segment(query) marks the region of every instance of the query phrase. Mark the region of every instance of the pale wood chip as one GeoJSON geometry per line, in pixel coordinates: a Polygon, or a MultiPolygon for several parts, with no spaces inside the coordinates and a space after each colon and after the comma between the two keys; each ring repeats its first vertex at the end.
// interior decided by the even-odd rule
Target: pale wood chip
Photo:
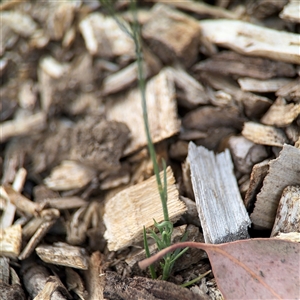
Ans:
{"type": "Polygon", "coordinates": [[[254,56],[260,56],[276,60],[298,64],[300,64],[299,41],[299,35],[297,34],[275,30],[252,24],[244,21],[236,20],[206,20],[198,22],[202,30],[202,35],[206,36],[209,40],[218,45],[229,48],[243,54],[254,56]]]}
{"type": "Polygon", "coordinates": [[[242,131],[242,135],[246,138],[258,144],[267,145],[271,146],[282,147],[284,143],[288,142],[287,138],[282,130],[275,128],[271,126],[262,125],[254,122],[246,122],[242,131]]]}
{"type": "Polygon", "coordinates": [[[21,225],[17,224],[19,225],[14,225],[6,228],[4,229],[0,229],[0,245],[1,243],[0,251],[0,255],[9,257],[13,258],[17,258],[19,254],[21,249],[22,239],[22,232],[21,225]]]}
{"type": "Polygon", "coordinates": [[[300,7],[299,0],[290,0],[288,4],[287,4],[279,15],[281,19],[288,21],[296,23],[300,23],[300,7]]]}
{"type": "Polygon", "coordinates": [[[257,195],[257,199],[253,213],[250,216],[255,228],[262,229],[272,229],[278,205],[282,192],[286,186],[293,185],[300,185],[300,150],[290,145],[285,144],[278,158],[269,162],[269,171],[263,182],[263,186],[260,193],[257,195]]]}

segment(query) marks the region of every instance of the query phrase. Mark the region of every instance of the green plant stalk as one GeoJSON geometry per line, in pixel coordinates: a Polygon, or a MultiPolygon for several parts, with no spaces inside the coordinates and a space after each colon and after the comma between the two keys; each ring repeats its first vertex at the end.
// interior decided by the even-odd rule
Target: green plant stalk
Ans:
{"type": "MultiPolygon", "coordinates": [[[[143,226],[143,232],[144,246],[147,259],[148,258],[151,256],[147,240],[147,238],[145,226],[143,226]]],[[[152,279],[156,279],[157,278],[155,270],[152,264],[150,267],[149,265],[149,268],[152,279]]]]}

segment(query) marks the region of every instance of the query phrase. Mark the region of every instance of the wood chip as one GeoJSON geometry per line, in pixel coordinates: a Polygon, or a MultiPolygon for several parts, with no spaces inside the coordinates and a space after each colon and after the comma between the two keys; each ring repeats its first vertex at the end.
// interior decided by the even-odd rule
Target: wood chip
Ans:
{"type": "Polygon", "coordinates": [[[255,165],[254,165],[251,173],[249,186],[246,193],[244,200],[245,207],[249,210],[253,207],[254,203],[255,202],[257,193],[259,193],[260,189],[261,189],[262,183],[269,169],[268,159],[265,160],[255,165]]]}
{"type": "MultiPolygon", "coordinates": [[[[174,82],[168,76],[166,70],[162,70],[158,75],[154,77],[147,83],[146,92],[147,103],[150,128],[150,132],[154,143],[161,141],[179,132],[179,121],[177,117],[177,110],[175,98],[175,91],[174,82]]],[[[133,89],[126,94],[110,99],[107,109],[107,117],[109,120],[113,120],[125,123],[130,130],[132,139],[128,144],[124,151],[124,155],[128,155],[141,148],[147,145],[146,137],[143,128],[140,126],[136,126],[136,124],[144,124],[141,103],[140,91],[137,89],[133,89]]]]}
{"type": "Polygon", "coordinates": [[[241,239],[248,238],[248,227],[251,223],[241,198],[236,179],[233,173],[233,165],[228,150],[215,156],[213,152],[208,150],[201,146],[197,147],[194,143],[190,142],[189,147],[188,161],[191,169],[191,176],[195,199],[204,237],[206,243],[223,243],[241,239]]]}
{"type": "Polygon", "coordinates": [[[268,157],[268,153],[266,148],[262,145],[258,145],[248,140],[242,136],[231,136],[228,141],[230,150],[234,163],[236,169],[240,172],[244,174],[246,173],[250,173],[254,164],[260,162],[264,159],[268,157]]]}
{"type": "Polygon", "coordinates": [[[262,125],[254,122],[246,122],[242,131],[242,135],[246,138],[255,143],[265,145],[271,146],[282,147],[284,143],[288,142],[287,138],[284,133],[284,132],[279,129],[275,128],[271,126],[262,125]]]}
{"type": "Polygon", "coordinates": [[[80,163],[73,161],[63,161],[60,165],[52,169],[50,176],[44,179],[44,184],[51,189],[59,191],[81,188],[85,186],[96,176],[96,171],[80,163]]]}
{"type": "Polygon", "coordinates": [[[21,225],[17,224],[19,225],[14,225],[6,228],[4,229],[0,229],[0,245],[1,243],[0,251],[0,255],[9,257],[13,258],[17,258],[19,254],[21,249],[22,239],[22,232],[21,225]]]}
{"type": "Polygon", "coordinates": [[[267,58],[291,63],[300,64],[299,41],[299,37],[297,34],[275,30],[238,20],[205,20],[199,22],[202,31],[202,35],[208,38],[212,42],[220,46],[227,47],[239,53],[254,56],[261,56],[267,58]]]}
{"type": "Polygon", "coordinates": [[[261,122],[266,125],[271,125],[279,127],[285,127],[291,124],[300,114],[300,104],[293,104],[295,103],[286,104],[286,100],[278,98],[262,118],[261,122]]]}
{"type": "MultiPolygon", "coordinates": [[[[112,198],[108,200],[105,206],[105,212],[103,218],[104,223],[106,227],[106,231],[104,236],[108,242],[108,249],[111,251],[116,251],[131,245],[142,239],[143,225],[147,229],[153,226],[153,218],[159,223],[163,220],[163,215],[160,198],[158,192],[155,176],[152,176],[151,178],[134,186],[128,188],[122,191],[112,198]]],[[[175,221],[187,210],[183,202],[179,200],[174,178],[170,167],[167,167],[167,174],[168,206],[170,220],[175,221]]]]}
{"type": "Polygon", "coordinates": [[[88,269],[88,257],[86,253],[84,248],[77,247],[75,246],[71,246],[65,243],[57,242],[53,246],[49,245],[42,245],[38,246],[35,250],[38,255],[43,261],[47,263],[60,265],[79,269],[86,270],[88,269]]]}
{"type": "Polygon", "coordinates": [[[299,220],[300,212],[300,186],[288,186],[283,190],[276,215],[271,235],[271,237],[278,235],[278,233],[300,232],[300,224],[299,220]]]}
{"type": "Polygon", "coordinates": [[[300,150],[290,145],[285,144],[278,158],[269,162],[269,171],[263,182],[263,186],[260,193],[257,195],[257,199],[253,213],[250,216],[255,228],[262,229],[272,229],[274,223],[276,212],[281,195],[285,187],[291,185],[300,185],[300,178],[299,174],[300,170],[300,150]]]}
{"type": "Polygon", "coordinates": [[[284,20],[297,23],[300,23],[300,11],[299,0],[290,0],[288,4],[284,7],[283,11],[279,14],[280,18],[281,18],[284,20]]]}
{"type": "Polygon", "coordinates": [[[242,78],[238,79],[238,82],[241,87],[242,91],[249,91],[253,92],[266,93],[275,92],[280,88],[291,82],[292,82],[292,80],[285,78],[278,78],[266,80],[260,80],[252,78],[249,78],[245,77],[247,78],[242,78]]]}
{"type": "Polygon", "coordinates": [[[214,55],[210,58],[200,62],[192,68],[196,71],[206,71],[218,73],[231,76],[235,75],[243,77],[247,77],[261,79],[265,80],[274,77],[293,77],[296,75],[296,71],[292,64],[285,63],[262,58],[258,57],[251,57],[244,55],[231,51],[223,51],[214,55]]]}
{"type": "Polygon", "coordinates": [[[299,102],[300,102],[300,77],[299,77],[293,81],[290,83],[289,83],[277,90],[276,95],[276,96],[280,96],[285,98],[288,100],[293,100],[299,102]]]}
{"type": "Polygon", "coordinates": [[[152,9],[152,16],[146,24],[144,24],[142,31],[142,35],[156,55],[165,63],[169,63],[178,60],[186,66],[190,66],[197,58],[198,48],[200,40],[200,29],[196,20],[180,12],[175,10],[164,4],[158,3],[152,9]]]}

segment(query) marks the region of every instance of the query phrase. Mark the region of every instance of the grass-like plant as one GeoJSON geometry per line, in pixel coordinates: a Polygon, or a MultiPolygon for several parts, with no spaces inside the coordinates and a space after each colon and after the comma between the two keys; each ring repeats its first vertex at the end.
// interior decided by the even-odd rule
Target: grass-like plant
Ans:
{"type": "MultiPolygon", "coordinates": [[[[100,0],[101,4],[106,8],[124,32],[131,37],[135,45],[135,51],[138,69],[138,83],[141,94],[141,100],[145,132],[146,136],[149,153],[153,164],[153,168],[161,201],[164,219],[164,221],[158,224],[154,219],[154,225],[159,233],[157,233],[153,230],[150,231],[150,235],[155,241],[159,251],[171,246],[171,238],[173,231],[173,225],[169,218],[167,203],[168,200],[167,185],[166,164],[164,160],[162,161],[163,169],[163,184],[160,177],[160,173],[155,150],[150,131],[149,125],[146,96],[146,81],[143,62],[143,54],[141,40],[140,28],[137,17],[137,7],[136,0],[130,0],[130,7],[133,17],[133,22],[130,29],[125,23],[116,13],[113,6],[113,2],[110,0],[100,0]]],[[[163,258],[163,262],[161,263],[162,273],[161,279],[167,280],[170,275],[173,266],[175,262],[188,248],[182,250],[178,249],[173,252],[166,254],[163,258]]],[[[150,257],[150,253],[145,226],[143,230],[145,252],[147,257],[150,257]]],[[[150,265],[150,274],[153,279],[157,278],[157,277],[154,267],[150,265]]]]}

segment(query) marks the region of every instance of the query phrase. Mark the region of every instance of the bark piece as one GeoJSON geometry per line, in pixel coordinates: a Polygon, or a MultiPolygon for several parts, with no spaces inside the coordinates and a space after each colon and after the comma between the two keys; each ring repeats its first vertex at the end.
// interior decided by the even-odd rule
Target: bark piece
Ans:
{"type": "Polygon", "coordinates": [[[206,243],[223,243],[241,239],[248,238],[248,233],[247,229],[251,222],[245,208],[240,195],[235,177],[233,173],[233,165],[228,150],[215,156],[213,152],[209,151],[202,146],[198,147],[190,141],[189,148],[188,160],[191,170],[191,178],[197,207],[199,216],[203,230],[204,237],[206,243]]]}
{"type": "Polygon", "coordinates": [[[251,174],[250,179],[249,187],[246,193],[244,200],[245,207],[250,211],[253,206],[256,198],[257,193],[260,191],[264,179],[267,174],[269,167],[269,163],[268,165],[269,160],[267,159],[253,166],[251,174]]]}
{"type": "Polygon", "coordinates": [[[17,284],[10,285],[2,282],[0,282],[0,291],[1,299],[4,300],[25,300],[27,299],[21,285],[17,284]]]}
{"type": "Polygon", "coordinates": [[[0,251],[0,255],[7,256],[7,257],[16,258],[19,254],[21,249],[22,239],[22,232],[21,225],[17,224],[19,225],[14,225],[0,230],[0,245],[1,243],[0,251]]]}
{"type": "Polygon", "coordinates": [[[61,265],[74,268],[86,270],[88,267],[88,257],[86,253],[84,248],[77,247],[69,245],[65,243],[58,242],[53,245],[55,246],[45,245],[41,245],[36,248],[36,252],[41,259],[45,262],[53,264],[61,265]]]}
{"type": "Polygon", "coordinates": [[[200,28],[196,21],[190,17],[163,4],[156,4],[152,9],[152,16],[146,24],[144,24],[142,32],[143,37],[147,42],[155,54],[166,64],[178,59],[181,62],[186,66],[190,66],[195,61],[197,57],[200,35],[200,28]]]}
{"type": "Polygon", "coordinates": [[[46,116],[44,112],[40,112],[26,117],[21,118],[17,118],[13,120],[7,121],[1,124],[0,127],[0,131],[1,133],[0,138],[0,142],[2,143],[6,141],[12,137],[27,135],[40,132],[45,128],[46,124],[46,116]]]}
{"type": "Polygon", "coordinates": [[[268,157],[268,153],[265,147],[261,145],[258,145],[248,140],[242,136],[233,136],[229,138],[229,146],[234,163],[237,170],[244,174],[246,173],[250,173],[254,164],[260,162],[264,159],[268,157]]]}
{"type": "Polygon", "coordinates": [[[93,300],[94,299],[100,300],[104,300],[103,291],[104,291],[105,279],[105,274],[104,274],[102,265],[103,263],[103,258],[102,254],[98,251],[93,253],[90,257],[88,270],[84,271],[83,272],[85,278],[86,286],[89,295],[87,299],[93,300]]]}
{"type": "Polygon", "coordinates": [[[288,100],[293,100],[299,102],[300,102],[300,77],[298,77],[298,78],[277,90],[276,95],[276,96],[280,96],[285,98],[288,100]]]}
{"type": "Polygon", "coordinates": [[[300,170],[300,150],[290,145],[285,144],[278,158],[270,161],[269,164],[269,171],[263,182],[263,186],[260,193],[257,195],[257,199],[253,213],[250,216],[254,226],[259,229],[272,229],[280,197],[285,187],[291,185],[300,185],[300,178],[299,174],[300,170]]]}
{"type": "Polygon", "coordinates": [[[271,126],[262,125],[254,122],[246,122],[242,131],[242,135],[246,138],[255,143],[265,145],[271,146],[282,147],[284,143],[288,142],[287,138],[284,133],[284,132],[279,129],[275,128],[271,126]]]}
{"type": "MultiPolygon", "coordinates": [[[[129,60],[135,58],[135,49],[133,41],[119,26],[113,17],[109,17],[99,13],[95,12],[90,14],[83,19],[79,24],[79,28],[81,32],[84,39],[85,43],[87,49],[91,55],[96,55],[102,57],[108,58],[112,58],[116,56],[127,56],[129,60]]],[[[130,31],[128,24],[123,25],[130,31]]]]}
{"type": "Polygon", "coordinates": [[[188,153],[188,142],[179,140],[171,145],[169,150],[169,154],[170,158],[171,158],[178,161],[184,161],[188,153]]]}
{"type": "MultiPolygon", "coordinates": [[[[104,223],[106,227],[106,231],[104,235],[108,242],[108,249],[111,251],[115,251],[129,246],[142,239],[143,225],[147,229],[153,225],[153,218],[159,223],[164,219],[156,183],[155,176],[152,176],[151,178],[134,186],[128,188],[122,191],[112,198],[108,200],[105,206],[105,212],[103,218],[104,223]]],[[[178,199],[178,192],[174,184],[175,182],[171,168],[167,167],[167,177],[168,207],[170,220],[174,222],[187,210],[183,202],[178,199]]]]}
{"type": "Polygon", "coordinates": [[[263,113],[271,106],[272,102],[268,98],[256,95],[252,93],[242,91],[235,83],[235,82],[226,77],[220,75],[215,73],[205,72],[200,74],[201,79],[206,82],[211,86],[216,89],[226,93],[232,96],[232,99],[243,106],[245,111],[246,116],[251,117],[249,118],[256,117],[260,117],[262,113],[263,113]]]}
{"type": "Polygon", "coordinates": [[[299,1],[297,0],[290,0],[288,4],[287,4],[279,15],[283,20],[286,20],[291,22],[300,23],[300,12],[299,1]]]}
{"type": "MultiPolygon", "coordinates": [[[[42,291],[45,286],[50,275],[49,271],[43,266],[36,263],[31,260],[26,260],[22,262],[21,268],[21,272],[23,279],[24,285],[30,296],[33,299],[42,291]]],[[[62,295],[59,291],[55,291],[52,295],[51,300],[63,300],[68,299],[62,295]]]]}
{"type": "Polygon", "coordinates": [[[283,191],[278,207],[271,235],[271,237],[278,235],[279,233],[300,232],[300,224],[299,220],[300,212],[300,186],[287,186],[283,191]]]}
{"type": "MultiPolygon", "coordinates": [[[[154,77],[147,83],[146,94],[150,132],[154,143],[161,141],[179,132],[179,122],[177,117],[174,82],[168,76],[167,72],[163,69],[159,74],[154,77]]],[[[107,106],[107,117],[109,120],[113,120],[125,123],[131,131],[131,142],[127,144],[127,145],[122,155],[127,155],[147,145],[146,137],[143,128],[144,121],[142,111],[140,93],[139,89],[132,89],[127,94],[115,97],[110,99],[107,106]]]]}
{"type": "Polygon", "coordinates": [[[146,278],[142,277],[128,278],[123,278],[115,273],[113,272],[106,272],[106,283],[104,291],[104,298],[113,300],[122,299],[126,300],[133,299],[156,300],[190,300],[188,299],[202,300],[202,297],[193,293],[187,289],[166,281],[153,280],[146,278]]]}
{"type": "Polygon", "coordinates": [[[49,176],[44,179],[44,184],[51,189],[58,191],[64,191],[68,190],[81,188],[85,186],[96,176],[96,171],[80,163],[73,161],[63,161],[60,165],[54,168],[49,176]]]}
{"type": "Polygon", "coordinates": [[[241,129],[244,121],[245,120],[237,107],[232,107],[222,108],[206,106],[195,109],[184,116],[182,123],[185,128],[190,129],[198,129],[196,130],[206,131],[213,128],[224,127],[232,127],[237,129],[241,129]]]}
{"type": "Polygon", "coordinates": [[[220,46],[227,47],[239,53],[254,56],[259,56],[271,59],[278,60],[290,63],[300,64],[300,55],[298,49],[299,38],[297,34],[270,29],[239,20],[205,20],[199,22],[202,31],[202,35],[208,38],[212,42],[220,46]]]}
{"type": "Polygon", "coordinates": [[[288,1],[289,0],[257,0],[259,1],[251,2],[247,2],[247,13],[254,16],[259,19],[263,19],[267,17],[275,14],[279,12],[285,5],[288,1]]]}
{"type": "Polygon", "coordinates": [[[70,268],[66,268],[66,284],[69,292],[70,291],[71,291],[77,295],[79,299],[83,300],[87,299],[88,295],[87,291],[85,289],[83,281],[78,273],[74,271],[74,270],[70,268]]]}
{"type": "Polygon", "coordinates": [[[300,114],[300,103],[298,104],[291,103],[286,105],[286,101],[283,99],[278,98],[262,118],[261,122],[266,125],[271,125],[279,127],[285,127],[291,124],[300,114]]]}
{"type": "Polygon", "coordinates": [[[228,75],[235,75],[243,77],[248,77],[266,80],[275,77],[294,77],[296,73],[295,69],[292,64],[285,63],[262,58],[258,57],[251,57],[247,56],[231,51],[222,51],[212,57],[197,64],[193,67],[195,71],[206,71],[228,75]]]}
{"type": "Polygon", "coordinates": [[[202,84],[196,80],[183,69],[179,67],[176,68],[168,67],[167,70],[172,77],[178,90],[177,93],[177,100],[180,106],[189,108],[193,108],[201,104],[209,104],[209,98],[202,84]]]}
{"type": "Polygon", "coordinates": [[[249,91],[253,92],[266,93],[275,92],[280,88],[293,81],[291,79],[283,78],[278,78],[266,80],[261,80],[245,77],[246,78],[242,78],[238,79],[238,82],[241,87],[242,91],[249,91]]]}

